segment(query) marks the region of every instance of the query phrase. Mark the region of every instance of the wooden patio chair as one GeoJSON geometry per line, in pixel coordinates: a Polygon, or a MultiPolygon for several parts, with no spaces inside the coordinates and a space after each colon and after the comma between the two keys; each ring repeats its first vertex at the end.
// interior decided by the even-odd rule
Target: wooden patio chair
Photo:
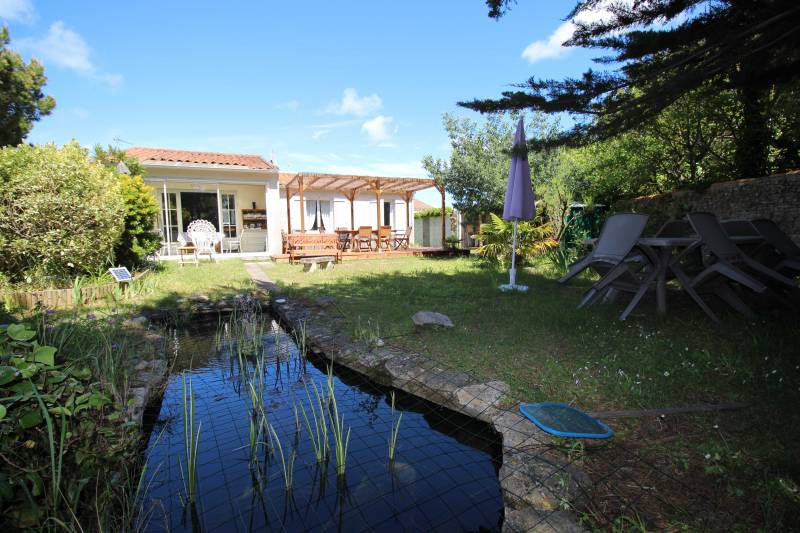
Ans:
{"type": "Polygon", "coordinates": [[[378,230],[377,241],[377,248],[387,250],[391,249],[393,243],[393,239],[391,226],[380,226],[378,230]]]}
{"type": "Polygon", "coordinates": [[[372,251],[372,244],[373,240],[372,227],[370,226],[360,226],[358,230],[358,234],[356,236],[356,241],[357,251],[362,251],[366,249],[368,251],[372,251]]]}
{"type": "Polygon", "coordinates": [[[337,236],[337,245],[340,251],[345,251],[349,249],[351,245],[351,235],[350,231],[345,228],[337,228],[336,232],[337,236]]]}
{"type": "Polygon", "coordinates": [[[408,249],[410,245],[410,237],[412,228],[410,226],[401,234],[395,234],[394,239],[393,248],[396,250],[400,248],[408,249]]]}

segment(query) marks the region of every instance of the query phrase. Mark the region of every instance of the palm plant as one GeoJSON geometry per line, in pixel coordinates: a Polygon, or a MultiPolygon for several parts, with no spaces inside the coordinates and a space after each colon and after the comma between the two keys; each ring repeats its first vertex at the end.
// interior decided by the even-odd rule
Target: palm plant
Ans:
{"type": "MultiPolygon", "coordinates": [[[[505,268],[511,263],[511,250],[513,231],[513,223],[505,221],[495,214],[491,214],[491,222],[481,225],[479,234],[473,235],[473,239],[481,243],[477,251],[480,257],[491,264],[505,268]]],[[[550,223],[541,223],[541,219],[537,219],[532,222],[518,222],[517,229],[517,261],[522,263],[544,253],[548,250],[558,245],[552,234],[552,229],[550,223]]]]}

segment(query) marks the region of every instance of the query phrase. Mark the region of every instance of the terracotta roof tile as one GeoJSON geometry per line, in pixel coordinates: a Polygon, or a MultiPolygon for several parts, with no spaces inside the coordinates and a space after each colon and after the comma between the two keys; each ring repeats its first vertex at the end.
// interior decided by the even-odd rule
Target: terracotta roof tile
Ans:
{"type": "Polygon", "coordinates": [[[415,212],[420,211],[431,209],[434,207],[422,201],[415,199],[414,200],[413,204],[414,210],[415,212]]]}
{"type": "Polygon", "coordinates": [[[184,163],[204,165],[219,165],[252,170],[276,170],[277,166],[258,155],[222,153],[179,150],[144,147],[132,147],[124,151],[129,155],[138,158],[142,163],[149,162],[165,162],[184,163]]]}

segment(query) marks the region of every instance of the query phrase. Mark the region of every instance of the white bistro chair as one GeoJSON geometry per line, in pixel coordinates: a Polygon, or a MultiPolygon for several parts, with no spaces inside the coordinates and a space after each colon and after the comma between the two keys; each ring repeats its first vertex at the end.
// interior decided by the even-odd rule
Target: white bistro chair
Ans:
{"type": "Polygon", "coordinates": [[[195,249],[195,253],[199,256],[205,255],[209,256],[210,261],[214,261],[215,246],[219,241],[219,234],[213,224],[206,220],[199,219],[191,222],[188,227],[186,234],[193,244],[195,249]]]}

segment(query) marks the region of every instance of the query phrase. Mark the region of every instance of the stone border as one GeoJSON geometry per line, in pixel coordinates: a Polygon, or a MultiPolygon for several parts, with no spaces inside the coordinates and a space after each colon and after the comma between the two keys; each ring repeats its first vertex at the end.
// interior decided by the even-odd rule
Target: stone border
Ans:
{"type": "MultiPolygon", "coordinates": [[[[509,385],[501,381],[479,382],[465,372],[438,367],[426,357],[389,347],[373,347],[314,323],[332,301],[323,297],[312,307],[283,297],[279,305],[271,298],[273,313],[289,328],[296,329],[304,322],[309,350],[363,374],[381,385],[394,387],[490,424],[502,437],[502,465],[498,474],[505,507],[503,531],[572,532],[586,531],[566,509],[579,501],[591,483],[586,473],[553,454],[553,439],[517,412],[500,407],[499,403],[510,390],[509,385]]],[[[280,294],[280,290],[257,265],[247,265],[247,269],[257,286],[273,295],[280,294]]]]}
{"type": "Polygon", "coordinates": [[[136,352],[138,356],[128,361],[130,373],[131,371],[129,394],[133,402],[126,410],[126,419],[141,427],[145,409],[149,403],[157,398],[163,390],[169,372],[168,355],[165,346],[165,337],[156,331],[147,329],[147,319],[143,317],[125,320],[123,326],[127,333],[141,337],[142,341],[131,350],[136,352]]]}

